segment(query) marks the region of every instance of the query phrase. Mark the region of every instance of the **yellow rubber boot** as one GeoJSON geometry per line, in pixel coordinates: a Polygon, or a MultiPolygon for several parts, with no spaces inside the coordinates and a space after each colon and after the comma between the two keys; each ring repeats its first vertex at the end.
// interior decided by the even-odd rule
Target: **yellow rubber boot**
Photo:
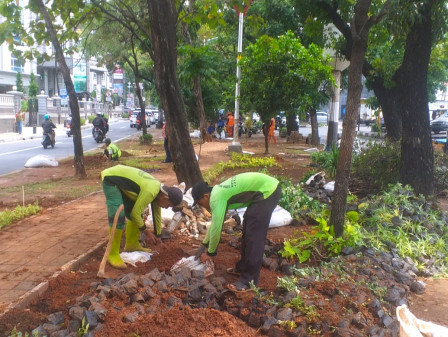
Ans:
{"type": "Polygon", "coordinates": [[[124,250],[128,252],[139,251],[148,252],[152,252],[152,250],[151,249],[142,247],[140,243],[139,242],[139,238],[140,232],[138,228],[132,221],[128,221],[126,225],[126,244],[124,250]]]}
{"type": "Polygon", "coordinates": [[[122,235],[122,230],[120,230],[116,229],[114,235],[111,247],[111,249],[108,256],[108,261],[111,266],[118,269],[125,269],[126,265],[121,258],[119,254],[122,235]]]}

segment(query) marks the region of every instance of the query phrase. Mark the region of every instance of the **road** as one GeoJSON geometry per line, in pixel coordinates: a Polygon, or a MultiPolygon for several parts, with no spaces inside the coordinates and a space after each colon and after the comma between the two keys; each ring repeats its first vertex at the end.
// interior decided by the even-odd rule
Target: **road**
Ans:
{"type": "MultiPolygon", "coordinates": [[[[58,128],[56,131],[56,143],[54,148],[44,149],[41,143],[42,139],[38,136],[42,131],[39,129],[35,139],[30,139],[6,143],[0,147],[0,175],[6,174],[23,169],[27,160],[36,155],[46,155],[57,160],[73,156],[74,152],[73,137],[67,137],[64,129],[58,128]]],[[[110,130],[107,136],[114,142],[127,138],[133,135],[137,132],[135,128],[129,128],[129,120],[118,120],[110,124],[110,130]]],[[[91,128],[82,130],[82,137],[84,153],[104,146],[104,143],[97,144],[91,135],[91,128]]]]}

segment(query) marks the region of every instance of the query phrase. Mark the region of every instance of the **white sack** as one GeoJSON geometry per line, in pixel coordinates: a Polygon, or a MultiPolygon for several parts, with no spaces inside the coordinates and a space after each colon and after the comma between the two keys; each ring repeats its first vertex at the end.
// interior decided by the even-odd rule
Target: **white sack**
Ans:
{"type": "MultiPolygon", "coordinates": [[[[290,212],[289,212],[281,207],[282,206],[277,205],[272,214],[269,225],[269,228],[273,228],[278,227],[289,225],[291,223],[292,219],[290,212]]],[[[241,208],[236,210],[243,223],[244,220],[244,213],[246,212],[247,208],[241,208]]]]}
{"type": "Polygon", "coordinates": [[[334,189],[335,181],[333,181],[326,183],[324,186],[324,190],[327,192],[334,192],[334,189]]]}
{"type": "Polygon", "coordinates": [[[201,136],[200,131],[198,130],[194,130],[191,134],[190,132],[190,137],[193,138],[200,138],[201,136]]]}
{"type": "Polygon", "coordinates": [[[32,157],[25,162],[25,167],[29,168],[38,167],[57,167],[58,163],[55,159],[55,158],[44,155],[37,155],[33,157],[32,157]]]}
{"type": "Polygon", "coordinates": [[[124,262],[131,265],[135,267],[137,262],[141,262],[144,263],[150,260],[151,258],[152,253],[145,252],[141,251],[135,251],[133,252],[124,252],[120,253],[120,256],[124,262]]]}
{"type": "Polygon", "coordinates": [[[400,337],[444,337],[448,336],[448,328],[443,326],[437,325],[431,322],[424,321],[417,318],[410,312],[406,305],[402,305],[396,308],[396,312],[397,318],[400,324],[400,337]]]}
{"type": "Polygon", "coordinates": [[[319,172],[315,174],[310,177],[309,178],[306,182],[305,184],[308,185],[312,182],[317,175],[321,175],[323,176],[326,174],[324,173],[326,172],[322,171],[320,172],[319,172]]]}

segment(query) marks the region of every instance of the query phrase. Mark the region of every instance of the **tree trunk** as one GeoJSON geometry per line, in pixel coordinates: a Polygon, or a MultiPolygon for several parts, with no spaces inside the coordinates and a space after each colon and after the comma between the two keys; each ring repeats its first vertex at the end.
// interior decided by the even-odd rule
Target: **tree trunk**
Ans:
{"type": "Polygon", "coordinates": [[[286,113],[286,117],[287,133],[288,137],[290,135],[292,131],[299,131],[299,127],[297,122],[296,121],[296,117],[294,114],[294,112],[289,112],[291,113],[286,113]]]}
{"type": "Polygon", "coordinates": [[[211,137],[208,133],[207,130],[207,126],[205,116],[205,111],[202,96],[201,80],[199,75],[195,75],[193,81],[193,92],[197,113],[200,124],[200,131],[202,140],[205,142],[211,141],[211,137]]]}
{"type": "Polygon", "coordinates": [[[310,119],[311,127],[311,145],[318,146],[320,145],[319,136],[318,124],[316,110],[314,109],[310,109],[312,110],[309,110],[310,119]]]}
{"type": "Polygon", "coordinates": [[[389,89],[385,88],[382,78],[372,82],[372,88],[381,106],[386,130],[386,137],[390,140],[395,142],[401,140],[402,130],[402,121],[400,113],[398,109],[396,87],[389,89]]]}
{"type": "Polygon", "coordinates": [[[194,184],[203,180],[201,172],[194,151],[189,132],[185,108],[177,76],[177,49],[176,26],[177,14],[175,10],[174,0],[147,0],[147,4],[149,12],[151,31],[151,42],[154,49],[154,59],[157,90],[163,107],[167,123],[171,126],[168,133],[169,143],[169,147],[174,164],[174,170],[179,182],[185,182],[188,188],[194,184]]]}
{"type": "Polygon", "coordinates": [[[372,0],[359,0],[356,6],[351,30],[354,35],[353,40],[348,80],[348,91],[347,98],[346,113],[343,124],[340,149],[335,182],[335,188],[332,202],[330,218],[330,224],[334,226],[336,237],[343,235],[346,209],[346,202],[348,191],[348,187],[352,157],[352,151],[361,102],[362,84],[362,69],[367,48],[368,35],[369,31],[368,12],[372,0]]]}
{"type": "Polygon", "coordinates": [[[399,81],[399,101],[401,106],[403,126],[401,153],[401,161],[400,182],[411,185],[416,193],[420,193],[426,196],[432,195],[434,186],[434,173],[433,150],[429,119],[427,88],[427,76],[431,50],[432,32],[432,24],[431,19],[432,7],[436,1],[428,1],[421,14],[422,20],[416,21],[407,36],[405,52],[401,69],[398,77],[399,81]]]}
{"type": "Polygon", "coordinates": [[[133,74],[135,75],[136,87],[136,92],[141,110],[140,122],[142,127],[142,134],[145,135],[147,134],[146,113],[145,110],[145,103],[142,96],[142,91],[139,84],[141,79],[140,78],[137,74],[133,74]]]}
{"type": "Polygon", "coordinates": [[[75,176],[79,178],[86,178],[86,173],[83,160],[83,149],[80,122],[80,117],[78,101],[73,83],[70,74],[70,70],[67,65],[64,56],[62,48],[58,40],[56,32],[53,25],[52,20],[42,0],[36,0],[36,3],[44,19],[52,43],[56,52],[56,59],[59,64],[68,93],[70,109],[72,114],[72,119],[71,130],[73,134],[74,152],[74,158],[75,176]]]}

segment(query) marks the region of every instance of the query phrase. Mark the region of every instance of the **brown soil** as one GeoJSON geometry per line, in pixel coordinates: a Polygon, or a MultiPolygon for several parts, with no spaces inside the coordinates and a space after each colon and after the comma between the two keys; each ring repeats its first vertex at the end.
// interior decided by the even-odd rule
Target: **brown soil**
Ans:
{"type": "MultiPolygon", "coordinates": [[[[192,309],[185,307],[175,307],[166,312],[150,315],[141,315],[136,322],[131,324],[122,322],[125,306],[117,302],[109,303],[110,308],[105,325],[99,336],[256,336],[260,333],[229,313],[217,311],[213,309],[192,309]]],[[[97,271],[104,250],[99,250],[76,271],[64,274],[50,283],[49,289],[42,298],[24,310],[15,309],[0,318],[0,337],[15,326],[20,331],[29,331],[42,323],[47,315],[61,310],[67,315],[67,310],[80,295],[89,294],[92,282],[98,282],[97,271]]],[[[22,203],[22,191],[20,187],[24,184],[46,180],[58,181],[66,177],[72,177],[75,172],[70,161],[65,161],[55,168],[27,169],[9,176],[0,177],[0,186],[3,191],[7,187],[19,186],[16,191],[9,190],[5,193],[0,191],[0,208],[11,207],[22,203]]],[[[448,280],[425,280],[427,284],[426,294],[412,297],[411,302],[411,311],[418,317],[448,326],[447,305],[442,301],[448,297],[448,280]]],[[[73,199],[73,188],[80,185],[93,190],[100,190],[99,171],[109,165],[98,155],[85,157],[85,164],[88,169],[88,177],[81,181],[74,180],[66,186],[39,191],[39,204],[44,207],[57,207],[59,204],[73,199]]],[[[154,247],[160,254],[153,255],[151,260],[136,267],[131,266],[125,271],[140,274],[147,273],[155,267],[162,271],[168,271],[172,265],[198,245],[200,241],[184,236],[178,235],[165,242],[166,248],[154,247]]],[[[308,169],[308,157],[297,154],[297,148],[306,144],[288,144],[279,140],[277,144],[271,145],[270,150],[282,167],[269,170],[270,173],[287,177],[297,182],[308,169]]],[[[228,282],[236,281],[236,277],[226,273],[227,267],[233,267],[239,256],[239,251],[227,244],[232,236],[223,234],[223,239],[219,249],[219,253],[215,260],[215,275],[224,277],[228,282]]],[[[228,142],[217,141],[202,145],[200,152],[200,168],[204,170],[227,158],[228,142]]],[[[148,158],[157,158],[160,169],[155,168],[151,173],[162,182],[169,184],[177,184],[176,178],[170,164],[160,164],[164,157],[163,146],[159,144],[149,147],[148,158]]],[[[278,272],[263,268],[258,286],[273,292],[276,288],[278,272]]],[[[288,226],[269,230],[268,238],[279,243],[294,233],[298,228],[288,226]]],[[[248,142],[242,141],[243,149],[261,156],[264,152],[264,143],[262,138],[257,135],[248,142]]],[[[332,316],[337,320],[338,313],[324,307],[320,315],[330,321],[332,316]]],[[[122,272],[106,266],[106,271],[109,277],[116,277],[122,272]]],[[[318,289],[309,288],[309,297],[322,296],[318,289]]],[[[95,208],[106,216],[104,203],[99,201],[95,208]]],[[[337,282],[329,282],[321,285],[331,292],[337,282]]],[[[71,219],[61,218],[50,219],[55,224],[66,223],[71,219]]],[[[224,173],[218,180],[237,173],[233,171],[224,173]]],[[[88,229],[90,219],[86,217],[82,226],[88,229]]],[[[25,192],[25,202],[33,202],[34,198],[28,199],[25,192]]],[[[132,147],[130,144],[122,144],[122,148],[132,147]]],[[[195,145],[196,153],[199,153],[199,145],[195,145]]],[[[76,209],[77,205],[74,203],[69,206],[76,209]]],[[[44,240],[36,243],[46,245],[44,240]]],[[[86,231],[85,236],[92,234],[86,231]]],[[[365,316],[372,315],[366,312],[365,316]]]]}

